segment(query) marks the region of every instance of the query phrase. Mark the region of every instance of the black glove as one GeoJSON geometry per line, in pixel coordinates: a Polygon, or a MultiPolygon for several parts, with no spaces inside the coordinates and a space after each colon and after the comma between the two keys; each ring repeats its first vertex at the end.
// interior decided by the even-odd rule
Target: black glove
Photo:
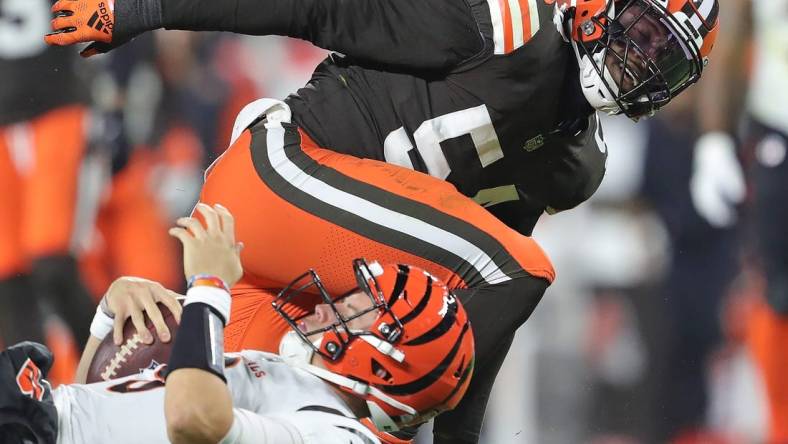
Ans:
{"type": "Polygon", "coordinates": [[[54,405],[51,386],[45,378],[53,362],[53,355],[44,345],[31,342],[24,342],[11,347],[0,353],[0,444],[19,444],[29,442],[40,444],[55,444],[57,439],[58,425],[57,411],[54,405]]]}

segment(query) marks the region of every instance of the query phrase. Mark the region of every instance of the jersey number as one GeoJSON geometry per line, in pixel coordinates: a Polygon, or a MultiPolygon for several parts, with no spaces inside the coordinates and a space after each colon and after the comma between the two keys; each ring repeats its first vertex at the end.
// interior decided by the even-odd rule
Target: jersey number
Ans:
{"type": "Polygon", "coordinates": [[[30,57],[42,52],[45,48],[44,35],[49,31],[49,22],[51,18],[50,9],[50,2],[46,0],[1,0],[0,5],[0,57],[10,59],[30,57]]]}
{"type": "MultiPolygon", "coordinates": [[[[489,113],[485,104],[476,107],[449,113],[423,122],[416,130],[413,135],[417,150],[423,160],[430,175],[444,180],[451,174],[451,169],[440,145],[445,140],[465,135],[470,135],[482,166],[490,165],[504,156],[489,113]]],[[[403,126],[389,134],[384,141],[384,155],[386,162],[413,169],[413,164],[408,153],[414,148],[403,126]]]]}

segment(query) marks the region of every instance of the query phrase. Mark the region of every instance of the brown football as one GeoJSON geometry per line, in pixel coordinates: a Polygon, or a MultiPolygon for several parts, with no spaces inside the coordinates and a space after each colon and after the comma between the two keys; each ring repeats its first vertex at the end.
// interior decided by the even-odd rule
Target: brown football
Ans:
{"type": "Polygon", "coordinates": [[[168,362],[172,346],[178,325],[172,313],[164,304],[157,304],[170,331],[172,339],[167,343],[161,342],[158,337],[155,328],[146,314],[145,322],[155,341],[151,344],[143,344],[130,318],[125,322],[123,333],[123,343],[119,346],[114,344],[112,331],[107,335],[98,347],[88,370],[86,381],[88,383],[98,382],[136,374],[144,369],[168,362]]]}

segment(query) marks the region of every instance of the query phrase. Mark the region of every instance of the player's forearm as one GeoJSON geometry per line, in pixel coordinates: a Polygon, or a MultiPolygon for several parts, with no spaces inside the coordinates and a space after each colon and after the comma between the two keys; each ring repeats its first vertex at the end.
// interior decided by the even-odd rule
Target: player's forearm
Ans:
{"type": "Polygon", "coordinates": [[[86,382],[88,370],[97,349],[102,340],[92,335],[88,339],[81,357],[77,368],[75,382],[79,384],[83,384],[86,382]]]}
{"type": "Polygon", "coordinates": [[[162,26],[168,29],[225,31],[254,35],[281,35],[307,40],[320,47],[375,63],[431,69],[448,69],[482,50],[483,44],[479,31],[468,6],[463,0],[402,0],[398,1],[382,0],[234,0],[226,1],[204,0],[154,0],[161,2],[162,26]]]}
{"type": "Polygon", "coordinates": [[[218,377],[208,372],[197,369],[185,368],[176,371],[168,376],[165,394],[165,413],[169,438],[174,443],[218,443],[226,436],[232,426],[233,420],[232,400],[226,384],[218,377]]]}
{"type": "Polygon", "coordinates": [[[112,330],[114,326],[114,315],[108,304],[107,297],[113,289],[112,285],[107,294],[101,300],[99,304],[96,308],[96,312],[90,326],[90,333],[78,365],[75,382],[81,384],[86,383],[89,369],[94,356],[102,341],[112,330]]]}
{"type": "Polygon", "coordinates": [[[224,283],[219,288],[210,286],[218,280],[215,276],[193,280],[194,285],[188,290],[180,325],[176,335],[169,363],[169,372],[166,378],[165,401],[165,414],[168,436],[173,443],[218,443],[228,434],[233,422],[232,401],[224,374],[223,341],[223,330],[229,316],[230,306],[230,296],[224,283]]]}

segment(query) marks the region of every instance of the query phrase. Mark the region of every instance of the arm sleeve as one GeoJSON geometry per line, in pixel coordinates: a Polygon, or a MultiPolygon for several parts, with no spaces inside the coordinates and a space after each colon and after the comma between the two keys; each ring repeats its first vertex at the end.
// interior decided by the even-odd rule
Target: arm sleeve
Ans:
{"type": "Polygon", "coordinates": [[[463,0],[192,0],[161,0],[163,25],[168,29],[226,31],[254,35],[282,35],[306,40],[322,48],[339,52],[358,60],[388,66],[434,70],[449,70],[483,50],[484,43],[469,5],[463,0]]]}

